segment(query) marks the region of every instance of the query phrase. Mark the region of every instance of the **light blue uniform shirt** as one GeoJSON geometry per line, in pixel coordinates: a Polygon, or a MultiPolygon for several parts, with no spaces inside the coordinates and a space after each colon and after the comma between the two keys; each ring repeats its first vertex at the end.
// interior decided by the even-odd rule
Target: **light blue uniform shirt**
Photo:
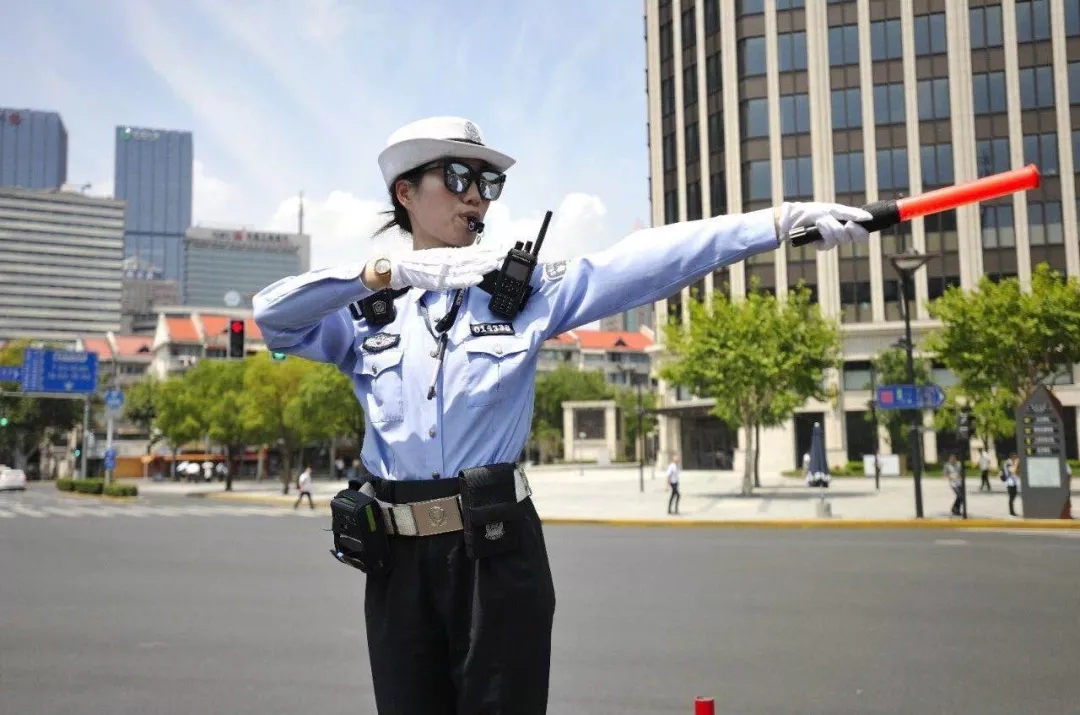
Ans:
{"type": "Polygon", "coordinates": [[[438,363],[433,354],[436,345],[419,307],[426,300],[432,325],[446,314],[454,291],[431,292],[413,288],[395,301],[397,315],[392,323],[377,327],[353,318],[347,306],[372,294],[360,279],[364,265],[357,263],[309,272],[275,282],[253,297],[254,317],[269,349],[333,364],[349,375],[368,422],[361,456],[367,469],[376,476],[398,480],[454,477],[465,468],[518,460],[527,442],[533,413],[534,381],[539,352],[545,340],[582,325],[669,296],[716,269],[777,247],[773,211],[766,210],[638,230],[602,252],[538,266],[532,275],[533,296],[508,327],[489,327],[509,322],[488,310],[490,295],[477,287],[468,289],[454,325],[450,328],[442,367],[436,382],[436,398],[426,399],[438,363]]]}

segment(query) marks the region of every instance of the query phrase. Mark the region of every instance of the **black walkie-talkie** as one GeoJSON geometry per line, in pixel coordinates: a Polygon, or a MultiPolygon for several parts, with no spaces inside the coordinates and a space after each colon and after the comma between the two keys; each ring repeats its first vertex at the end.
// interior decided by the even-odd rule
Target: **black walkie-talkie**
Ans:
{"type": "Polygon", "coordinates": [[[492,313],[512,320],[519,313],[531,291],[531,275],[537,264],[537,257],[548,228],[553,212],[547,210],[535,244],[531,242],[516,242],[514,248],[510,249],[502,267],[498,272],[489,290],[491,296],[489,307],[492,313]]]}

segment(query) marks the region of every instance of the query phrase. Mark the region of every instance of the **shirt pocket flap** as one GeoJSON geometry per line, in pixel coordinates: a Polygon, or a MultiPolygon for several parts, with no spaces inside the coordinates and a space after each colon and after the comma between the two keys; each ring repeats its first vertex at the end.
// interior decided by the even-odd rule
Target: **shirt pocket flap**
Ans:
{"type": "Polygon", "coordinates": [[[377,375],[388,369],[396,367],[401,363],[404,351],[401,349],[390,349],[377,352],[361,352],[356,371],[364,374],[377,375]]]}
{"type": "Polygon", "coordinates": [[[465,341],[464,346],[467,353],[473,354],[477,353],[487,355],[497,359],[510,355],[519,353],[529,350],[530,342],[527,336],[492,335],[475,337],[465,341]]]}

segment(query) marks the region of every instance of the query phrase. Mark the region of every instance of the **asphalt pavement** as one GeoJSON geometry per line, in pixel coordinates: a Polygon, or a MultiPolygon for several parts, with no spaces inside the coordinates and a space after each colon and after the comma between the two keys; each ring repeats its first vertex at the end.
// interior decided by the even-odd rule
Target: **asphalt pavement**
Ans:
{"type": "MultiPolygon", "coordinates": [[[[1077,627],[1080,531],[680,529],[547,526],[557,594],[550,713],[619,715],[692,712],[695,695],[715,697],[718,713],[773,715],[903,713],[1054,714],[1080,712],[1080,631],[1077,627]]],[[[226,713],[238,715],[316,712],[324,715],[374,713],[362,614],[363,576],[330,557],[326,513],[232,504],[165,495],[127,504],[63,497],[45,488],[0,496],[0,506],[16,516],[0,519],[0,712],[87,715],[226,713]],[[15,502],[44,517],[10,510],[15,502]],[[89,513],[99,507],[111,510],[107,518],[89,513]]]]}

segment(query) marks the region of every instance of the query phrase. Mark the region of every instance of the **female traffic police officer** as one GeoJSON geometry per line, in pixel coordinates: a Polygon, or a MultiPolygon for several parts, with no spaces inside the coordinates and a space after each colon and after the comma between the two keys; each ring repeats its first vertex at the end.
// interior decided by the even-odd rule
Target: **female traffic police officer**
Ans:
{"type": "Polygon", "coordinates": [[[390,571],[366,576],[365,619],[378,713],[412,715],[545,712],[548,694],[550,649],[555,596],[543,535],[524,473],[513,465],[529,437],[538,353],[545,340],[576,327],[670,295],[715,269],[779,247],[793,227],[816,224],[821,232],[820,250],[868,236],[855,221],[871,219],[862,209],[822,203],[784,203],[777,208],[637,230],[603,252],[538,266],[529,279],[534,292],[512,321],[490,311],[490,296],[478,287],[485,275],[500,268],[506,255],[475,241],[490,202],[499,199],[512,158],[485,145],[479,127],[463,118],[437,117],[414,122],[394,132],[379,159],[397,226],[412,236],[413,249],[287,278],[265,288],[254,298],[254,316],[270,349],[334,364],[350,376],[369,423],[361,454],[375,494],[389,519],[390,571]],[[501,489],[506,503],[472,535],[467,477],[486,465],[503,465],[480,471],[488,489],[501,489]],[[392,289],[393,309],[379,313],[357,309],[367,297],[392,289]]]}

